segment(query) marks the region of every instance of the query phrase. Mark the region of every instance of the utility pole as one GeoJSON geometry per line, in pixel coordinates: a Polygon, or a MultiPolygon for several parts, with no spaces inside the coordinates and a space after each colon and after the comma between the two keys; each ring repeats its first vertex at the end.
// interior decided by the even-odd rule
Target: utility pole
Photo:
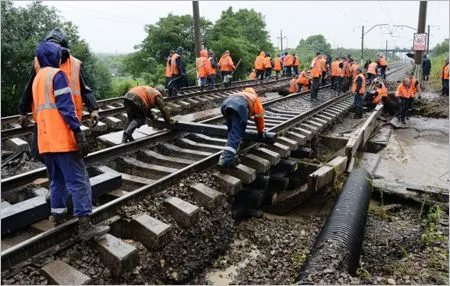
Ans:
{"type": "MultiPolygon", "coordinates": [[[[426,18],[427,6],[427,1],[420,1],[419,15],[417,32],[420,33],[424,33],[425,31],[426,18]]],[[[415,51],[415,76],[417,80],[421,83],[422,83],[422,61],[423,51],[415,51]]]]}
{"type": "Polygon", "coordinates": [[[430,41],[430,25],[428,25],[427,41],[427,55],[429,55],[429,49],[430,43],[429,45],[430,41]]]}
{"type": "Polygon", "coordinates": [[[195,53],[197,58],[200,57],[201,41],[200,27],[199,10],[199,5],[198,1],[193,1],[193,12],[194,28],[195,48],[195,53]]]}
{"type": "Polygon", "coordinates": [[[364,25],[362,26],[361,41],[361,63],[363,63],[364,55],[363,48],[364,50],[364,25]]]}
{"type": "Polygon", "coordinates": [[[388,50],[387,52],[388,48],[388,40],[386,40],[385,53],[385,58],[387,62],[388,50]]]}
{"type": "Polygon", "coordinates": [[[280,50],[282,53],[283,49],[283,41],[282,30],[280,30],[280,44],[281,48],[280,50]]]}

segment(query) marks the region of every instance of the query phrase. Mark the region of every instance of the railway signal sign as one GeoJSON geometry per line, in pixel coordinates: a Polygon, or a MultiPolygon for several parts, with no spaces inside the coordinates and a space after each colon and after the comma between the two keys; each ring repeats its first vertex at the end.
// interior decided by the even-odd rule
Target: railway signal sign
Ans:
{"type": "Polygon", "coordinates": [[[416,51],[424,51],[426,48],[427,34],[425,33],[414,33],[413,46],[413,50],[416,51]]]}

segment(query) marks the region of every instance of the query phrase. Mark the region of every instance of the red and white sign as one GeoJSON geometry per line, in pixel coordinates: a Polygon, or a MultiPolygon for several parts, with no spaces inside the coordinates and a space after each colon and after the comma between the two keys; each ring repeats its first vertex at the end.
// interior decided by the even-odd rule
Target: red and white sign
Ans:
{"type": "Polygon", "coordinates": [[[424,51],[426,48],[426,44],[427,34],[425,33],[414,33],[413,46],[413,50],[416,51],[424,51]]]}

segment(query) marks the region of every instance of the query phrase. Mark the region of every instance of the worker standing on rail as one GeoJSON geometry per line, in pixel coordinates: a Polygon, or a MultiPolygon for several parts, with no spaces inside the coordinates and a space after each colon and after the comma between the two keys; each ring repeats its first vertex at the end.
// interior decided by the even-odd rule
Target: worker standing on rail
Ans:
{"type": "Polygon", "coordinates": [[[235,167],[238,163],[237,154],[241,140],[245,132],[248,121],[253,115],[256,126],[258,132],[261,137],[265,137],[264,126],[264,109],[254,89],[252,88],[247,88],[238,93],[230,95],[223,103],[221,108],[221,112],[226,119],[228,130],[228,137],[225,149],[223,151],[220,157],[218,165],[222,168],[226,168],[235,167]]]}
{"type": "Polygon", "coordinates": [[[363,112],[362,103],[363,105],[363,99],[365,92],[366,79],[362,73],[362,70],[359,66],[356,70],[355,78],[353,79],[352,92],[354,96],[354,100],[355,116],[357,118],[362,118],[363,112]]]}
{"type": "Polygon", "coordinates": [[[172,77],[171,75],[171,78],[169,86],[168,84],[169,92],[169,97],[172,97],[177,95],[178,90],[182,87],[186,85],[187,77],[184,62],[182,58],[182,54],[184,53],[184,48],[180,46],[176,48],[176,52],[172,55],[170,64],[172,77]]]}
{"type": "Polygon", "coordinates": [[[444,65],[441,69],[442,90],[442,95],[445,96],[449,96],[449,59],[447,58],[444,65]]]}
{"type": "Polygon", "coordinates": [[[171,71],[171,59],[172,55],[176,52],[173,50],[171,50],[168,57],[167,56],[166,63],[166,68],[165,72],[166,82],[166,86],[168,86],[168,84],[171,79],[172,74],[171,71]]]}
{"type": "MultiPolygon", "coordinates": [[[[95,97],[92,91],[88,86],[85,79],[82,62],[70,55],[69,46],[65,31],[60,28],[55,28],[46,35],[43,40],[45,42],[52,42],[61,46],[62,51],[60,68],[65,74],[68,79],[70,88],[72,89],[72,94],[77,117],[81,122],[83,104],[84,102],[90,114],[91,124],[94,128],[97,124],[99,119],[98,108],[95,97]]],[[[36,56],[33,61],[29,79],[19,106],[19,123],[23,126],[27,125],[28,119],[27,113],[31,111],[33,98],[32,89],[33,82],[41,67],[36,56]]],[[[37,122],[35,118],[35,112],[33,112],[33,116],[35,123],[33,130],[31,149],[32,157],[36,159],[39,157],[39,153],[37,141],[37,122]]]]}
{"type": "Polygon", "coordinates": [[[431,62],[428,57],[429,56],[425,55],[423,61],[422,65],[423,71],[423,77],[424,81],[428,81],[431,69],[431,62]]]}
{"type": "Polygon", "coordinates": [[[230,53],[227,49],[222,55],[219,61],[218,66],[220,67],[222,82],[224,81],[226,75],[231,75],[231,74],[236,68],[230,55],[230,53]]]}
{"type": "Polygon", "coordinates": [[[265,71],[264,67],[265,55],[264,51],[261,51],[259,55],[260,56],[257,56],[254,63],[254,67],[256,71],[256,75],[257,79],[262,80],[264,79],[264,75],[265,71]]]}
{"type": "Polygon", "coordinates": [[[280,79],[279,78],[280,73],[282,69],[282,62],[279,54],[274,60],[274,68],[273,68],[276,74],[276,80],[280,79]]]}
{"type": "Polygon", "coordinates": [[[339,74],[339,57],[336,57],[334,61],[331,64],[331,89],[337,91],[337,86],[339,74]]]}
{"type": "Polygon", "coordinates": [[[285,52],[284,65],[284,66],[286,70],[286,75],[287,77],[291,77],[292,73],[292,66],[294,62],[294,59],[292,55],[287,52],[285,52]]]}
{"type": "Polygon", "coordinates": [[[367,69],[367,74],[369,82],[369,84],[372,84],[372,81],[376,78],[377,74],[377,69],[378,67],[376,62],[371,62],[369,59],[369,63],[367,69]]]}
{"type": "Polygon", "coordinates": [[[200,51],[200,56],[197,60],[196,62],[196,66],[198,74],[198,76],[200,79],[200,83],[201,91],[203,91],[203,90],[206,85],[207,75],[207,71],[205,65],[206,62],[208,58],[208,51],[205,49],[204,49],[200,51]]]}
{"type": "Polygon", "coordinates": [[[378,67],[380,68],[380,73],[382,78],[385,79],[386,79],[386,70],[388,66],[388,64],[384,56],[382,55],[381,54],[377,60],[378,67]]]}
{"type": "Polygon", "coordinates": [[[163,99],[166,95],[165,87],[159,85],[154,88],[150,86],[138,86],[130,89],[124,97],[124,105],[127,113],[128,123],[124,129],[124,133],[122,139],[122,143],[134,141],[132,135],[135,130],[146,123],[146,118],[154,119],[154,115],[152,113],[152,109],[156,107],[161,111],[162,116],[167,123],[173,124],[173,120],[171,120],[169,113],[163,99]]]}
{"type": "Polygon", "coordinates": [[[272,73],[273,61],[270,56],[270,52],[267,51],[264,60],[265,78],[270,79],[272,78],[272,73]]]}
{"type": "Polygon", "coordinates": [[[310,94],[312,100],[318,100],[317,96],[319,88],[320,80],[321,74],[322,76],[322,71],[320,59],[322,58],[320,53],[318,52],[317,51],[316,56],[312,61],[311,66],[311,73],[312,77],[311,90],[310,94]]]}
{"type": "Polygon", "coordinates": [[[399,113],[401,114],[397,115],[397,118],[402,122],[400,123],[406,124],[405,118],[406,118],[409,101],[410,96],[412,92],[411,83],[410,79],[407,76],[398,87],[395,93],[396,97],[400,98],[400,104],[399,113]]]}
{"type": "Polygon", "coordinates": [[[298,55],[294,54],[293,55],[293,72],[297,77],[299,74],[298,68],[300,64],[300,63],[298,55]]]}
{"type": "Polygon", "coordinates": [[[298,87],[298,92],[304,91],[308,91],[309,90],[310,80],[307,74],[306,69],[304,69],[300,74],[298,77],[297,81],[298,87]]]}
{"type": "Polygon", "coordinates": [[[81,124],[76,114],[76,107],[73,100],[67,77],[60,68],[62,48],[58,44],[46,41],[40,44],[36,52],[38,64],[40,68],[36,75],[32,86],[33,108],[36,112],[36,119],[38,123],[38,139],[39,153],[43,156],[48,172],[50,183],[50,197],[52,218],[56,226],[64,222],[64,216],[67,211],[67,201],[70,193],[74,208],[74,216],[79,218],[79,235],[82,240],[88,240],[96,236],[100,236],[109,231],[109,226],[91,226],[90,221],[90,216],[92,209],[92,193],[88,175],[82,157],[88,155],[89,145],[80,128],[81,124]]]}

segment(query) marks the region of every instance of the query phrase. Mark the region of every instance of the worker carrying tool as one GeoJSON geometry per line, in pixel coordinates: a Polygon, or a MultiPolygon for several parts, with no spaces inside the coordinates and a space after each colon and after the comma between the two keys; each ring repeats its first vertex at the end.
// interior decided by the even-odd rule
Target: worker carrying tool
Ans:
{"type": "MultiPolygon", "coordinates": [[[[81,121],[82,118],[83,104],[84,103],[90,113],[91,127],[95,127],[97,124],[99,119],[98,108],[94,94],[92,90],[88,86],[85,79],[82,62],[71,55],[65,31],[61,28],[55,28],[44,37],[43,42],[51,42],[57,44],[61,47],[61,65],[59,66],[66,76],[72,93],[77,118],[81,121]]],[[[20,125],[25,126],[27,125],[28,119],[27,113],[32,109],[33,102],[32,86],[36,75],[41,68],[41,67],[36,56],[32,63],[32,66],[28,82],[23,95],[18,109],[20,114],[19,121],[20,125]]],[[[32,137],[31,151],[32,157],[36,159],[38,158],[39,153],[37,141],[37,132],[36,119],[34,117],[35,124],[32,137]]]]}
{"type": "Polygon", "coordinates": [[[80,128],[81,124],[76,114],[76,108],[66,75],[60,68],[62,50],[60,45],[50,42],[42,42],[39,46],[36,53],[40,68],[35,77],[32,85],[33,107],[37,123],[39,152],[44,158],[49,177],[51,211],[54,224],[58,225],[64,222],[64,216],[67,212],[67,201],[70,193],[73,203],[73,215],[79,218],[79,235],[82,240],[87,240],[104,234],[109,231],[109,226],[91,226],[90,221],[90,215],[92,211],[92,192],[87,171],[82,158],[88,154],[89,146],[85,137],[80,128]]]}
{"type": "Polygon", "coordinates": [[[146,117],[154,119],[151,109],[156,107],[160,110],[163,117],[166,122],[172,124],[174,121],[170,118],[169,113],[164,103],[163,96],[166,96],[166,92],[164,86],[159,85],[155,88],[148,86],[137,86],[128,91],[124,98],[124,104],[127,114],[128,120],[128,124],[124,129],[124,133],[122,139],[122,144],[130,141],[134,141],[132,135],[135,130],[146,123],[146,117]]]}
{"type": "Polygon", "coordinates": [[[228,137],[225,149],[223,151],[220,157],[218,165],[222,168],[226,168],[235,167],[238,163],[237,154],[241,140],[245,132],[248,120],[253,116],[259,136],[262,138],[266,137],[264,130],[264,110],[258,96],[253,88],[247,88],[238,93],[230,95],[223,103],[221,108],[221,112],[225,118],[228,129],[228,137]]]}
{"type": "Polygon", "coordinates": [[[225,78],[225,76],[232,74],[233,71],[236,70],[236,66],[235,66],[228,50],[226,50],[222,55],[218,63],[219,68],[220,67],[222,82],[225,78]]]}

